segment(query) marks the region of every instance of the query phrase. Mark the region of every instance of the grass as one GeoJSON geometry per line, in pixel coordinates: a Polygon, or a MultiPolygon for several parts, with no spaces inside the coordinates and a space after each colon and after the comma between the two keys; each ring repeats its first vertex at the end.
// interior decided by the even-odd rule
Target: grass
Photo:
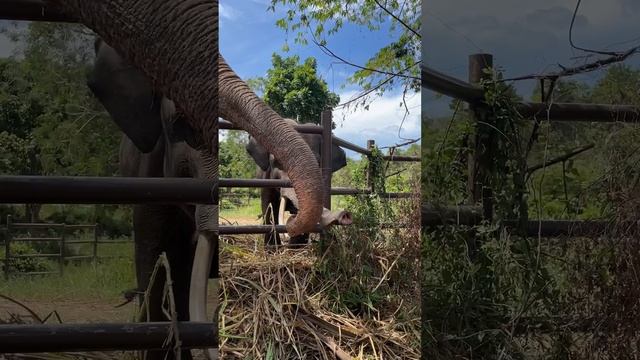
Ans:
{"type": "Polygon", "coordinates": [[[282,249],[268,252],[256,245],[253,236],[221,236],[220,251],[222,283],[222,299],[220,311],[220,327],[221,353],[225,359],[387,359],[419,359],[420,314],[418,285],[419,235],[419,213],[416,201],[394,201],[390,206],[395,214],[387,220],[409,222],[410,227],[396,230],[373,228],[367,218],[379,213],[351,200],[350,204],[342,197],[333,197],[333,209],[346,208],[353,212],[356,223],[349,227],[337,227],[332,230],[326,253],[320,254],[317,247],[298,249],[282,249]]]}
{"type": "MultiPolygon", "coordinates": [[[[122,256],[122,258],[101,259],[95,265],[88,261],[78,263],[68,262],[64,267],[62,276],[57,274],[45,275],[16,275],[6,280],[0,281],[0,293],[16,298],[35,300],[68,299],[118,299],[122,297],[121,292],[126,289],[135,286],[135,279],[133,259],[133,244],[100,244],[97,252],[101,256],[122,256]]],[[[90,254],[90,249],[81,249],[80,254],[90,254]]],[[[52,269],[57,270],[57,262],[52,264],[52,269]]],[[[91,246],[90,244],[81,244],[83,248],[91,246]]]]}
{"type": "Polygon", "coordinates": [[[246,218],[255,218],[257,223],[259,222],[258,217],[261,213],[261,206],[259,198],[251,198],[248,205],[239,206],[221,207],[220,211],[221,223],[223,219],[246,218]]]}

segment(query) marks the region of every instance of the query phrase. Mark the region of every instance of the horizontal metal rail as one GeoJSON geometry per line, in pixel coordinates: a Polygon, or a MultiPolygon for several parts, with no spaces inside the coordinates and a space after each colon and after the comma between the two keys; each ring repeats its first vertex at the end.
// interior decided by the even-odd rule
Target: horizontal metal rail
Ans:
{"type": "MultiPolygon", "coordinates": [[[[299,124],[294,126],[294,129],[301,133],[318,134],[322,134],[322,127],[318,125],[314,124],[299,124]]],[[[220,129],[227,130],[245,130],[226,120],[220,119],[218,124],[220,129]]]]}
{"type": "Polygon", "coordinates": [[[357,152],[361,154],[369,156],[372,154],[370,150],[367,149],[352,143],[340,138],[333,136],[332,138],[332,142],[337,145],[344,148],[357,152]]]}
{"type": "MultiPolygon", "coordinates": [[[[280,233],[286,233],[286,225],[245,225],[239,226],[219,225],[219,235],[228,235],[251,234],[264,234],[273,232],[280,233]]],[[[321,226],[317,225],[315,230],[311,233],[317,233],[322,232],[321,226]]]]}
{"type": "Polygon", "coordinates": [[[292,187],[290,180],[270,179],[241,179],[219,178],[219,188],[259,188],[268,187],[272,188],[287,187],[292,187]]]}
{"type": "Polygon", "coordinates": [[[46,6],[44,1],[38,0],[2,0],[0,3],[0,19],[11,20],[34,21],[66,22],[73,23],[77,22],[77,20],[66,15],[51,6],[46,6]]]}
{"type": "MultiPolygon", "coordinates": [[[[94,203],[115,204],[156,203],[196,203],[213,204],[213,190],[215,186],[215,181],[191,178],[82,177],[20,176],[0,176],[0,203],[69,203],[90,204],[94,203]]],[[[285,187],[291,187],[291,182],[287,180],[271,179],[231,179],[221,178],[218,183],[219,187],[238,188],[285,187]]],[[[331,195],[368,194],[371,190],[366,190],[343,188],[332,188],[331,195]]],[[[34,224],[26,225],[19,223],[11,225],[17,228],[59,227],[63,224],[34,224]]],[[[394,197],[412,196],[411,195],[381,194],[381,196],[394,197]]]]}
{"type": "MultiPolygon", "coordinates": [[[[173,331],[171,322],[157,322],[155,323],[114,323],[92,324],[59,324],[51,325],[47,324],[29,325],[0,325],[0,352],[7,353],[67,352],[88,351],[123,351],[155,349],[172,349],[171,341],[165,344],[166,340],[172,338],[173,331]]],[[[218,337],[216,324],[211,323],[185,322],[178,322],[177,327],[182,348],[218,348],[218,337]]]]}
{"type": "Polygon", "coordinates": [[[15,229],[39,229],[60,228],[65,227],[68,229],[92,229],[96,227],[96,224],[71,224],[49,223],[12,223],[11,226],[15,229]]]}
{"type": "Polygon", "coordinates": [[[138,178],[116,177],[63,177],[41,176],[0,176],[0,203],[67,203],[90,204],[98,203],[104,204],[159,203],[193,203],[214,204],[215,183],[204,179],[186,178],[138,178]]]}

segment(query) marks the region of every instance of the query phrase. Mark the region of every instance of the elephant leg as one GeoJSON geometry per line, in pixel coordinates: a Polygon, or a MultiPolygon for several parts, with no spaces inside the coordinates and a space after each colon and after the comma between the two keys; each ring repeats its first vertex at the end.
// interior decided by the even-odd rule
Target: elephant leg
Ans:
{"type": "Polygon", "coordinates": [[[193,220],[187,216],[184,211],[176,207],[173,210],[175,226],[173,239],[168,244],[168,249],[167,253],[171,268],[171,274],[173,282],[173,288],[176,305],[176,310],[179,321],[189,321],[189,307],[188,303],[189,289],[189,285],[195,248],[192,239],[195,229],[193,220]]]}
{"type": "MultiPolygon", "coordinates": [[[[170,212],[168,207],[162,206],[135,205],[133,213],[133,218],[135,245],[135,258],[136,276],[138,289],[142,292],[146,291],[149,286],[150,278],[159,255],[165,250],[166,242],[166,237],[169,229],[168,224],[170,212]]],[[[149,321],[161,321],[163,317],[161,309],[161,288],[155,287],[149,295],[149,303],[147,307],[149,321]]],[[[142,314],[145,318],[147,314],[142,314]]]]}
{"type": "MultiPolygon", "coordinates": [[[[170,264],[175,298],[177,315],[179,320],[189,320],[188,307],[188,294],[190,263],[192,256],[190,238],[193,232],[193,223],[180,210],[172,206],[158,205],[142,205],[134,207],[134,220],[136,271],[138,288],[144,291],[149,288],[150,278],[159,256],[162,252],[166,252],[170,264]]],[[[149,291],[149,302],[147,308],[148,314],[141,314],[151,322],[168,320],[162,310],[162,302],[164,287],[166,280],[164,271],[160,271],[149,291]]],[[[173,351],[146,351],[145,360],[175,359],[173,351]]],[[[181,358],[187,360],[192,359],[189,350],[182,350],[181,358]]]]}
{"type": "MultiPolygon", "coordinates": [[[[277,213],[279,206],[280,197],[277,190],[272,188],[261,188],[261,207],[265,226],[266,225],[278,225],[278,218],[277,213]]],[[[277,246],[281,245],[280,235],[277,233],[272,231],[265,234],[264,239],[265,246],[277,246]]]]}
{"type": "Polygon", "coordinates": [[[302,234],[300,235],[294,236],[290,238],[289,243],[290,246],[300,246],[307,245],[309,242],[309,234],[302,234]]]}

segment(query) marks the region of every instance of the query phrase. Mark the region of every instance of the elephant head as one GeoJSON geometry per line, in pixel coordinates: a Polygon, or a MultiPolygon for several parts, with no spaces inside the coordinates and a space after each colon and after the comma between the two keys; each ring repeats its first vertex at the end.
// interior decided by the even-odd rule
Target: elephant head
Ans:
{"type": "Polygon", "coordinates": [[[323,193],[320,170],[309,147],[294,129],[252,92],[245,82],[240,79],[226,63],[218,51],[218,0],[143,0],[127,2],[122,0],[46,0],[48,4],[70,17],[78,20],[93,30],[108,43],[129,63],[141,70],[149,79],[153,87],[172,100],[191,128],[205,140],[204,148],[214,152],[213,138],[217,139],[217,120],[219,115],[243,128],[280,161],[291,180],[300,205],[300,212],[295,219],[287,224],[288,233],[295,235],[311,231],[321,218],[323,193]]]}
{"type": "MultiPolygon", "coordinates": [[[[290,188],[263,188],[261,194],[262,212],[266,222],[271,223],[272,218],[279,224],[285,224],[284,213],[286,209],[293,214],[298,213],[299,201],[294,191],[290,188]],[[278,210],[277,217],[272,213],[278,210]]],[[[254,138],[250,137],[246,149],[258,166],[257,177],[261,178],[289,180],[289,176],[283,168],[282,164],[254,138]]],[[[323,208],[320,223],[323,228],[335,224],[348,225],[352,223],[351,214],[345,211],[333,211],[323,208]]],[[[319,163],[321,158],[322,136],[318,134],[300,134],[315,156],[315,162],[319,163]]],[[[346,155],[342,147],[332,144],[331,172],[335,172],[346,166],[346,155]]],[[[307,242],[308,233],[289,239],[291,244],[297,245],[307,242]]],[[[271,245],[279,244],[279,237],[267,233],[265,243],[271,245]]],[[[292,127],[298,124],[292,119],[285,119],[292,127]]]]}

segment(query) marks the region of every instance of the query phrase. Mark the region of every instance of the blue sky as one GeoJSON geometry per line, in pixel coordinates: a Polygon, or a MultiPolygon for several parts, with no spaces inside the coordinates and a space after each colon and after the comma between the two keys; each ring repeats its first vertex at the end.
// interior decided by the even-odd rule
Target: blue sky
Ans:
{"type": "MultiPolygon", "coordinates": [[[[541,0],[535,1],[487,0],[480,2],[473,0],[456,0],[454,7],[450,0],[428,0],[423,10],[423,58],[425,65],[463,80],[467,79],[467,55],[482,52],[494,54],[494,64],[505,70],[505,77],[510,77],[558,70],[557,64],[575,66],[586,62],[583,58],[576,57],[585,53],[572,49],[569,43],[568,32],[577,0],[541,0]]],[[[618,50],[627,49],[640,44],[640,27],[637,22],[640,15],[640,0],[622,0],[590,1],[584,0],[581,4],[573,30],[573,40],[579,46],[594,49],[618,50]]],[[[431,117],[442,116],[450,113],[448,106],[449,98],[439,98],[433,92],[424,91],[424,113],[431,117]]],[[[518,93],[528,99],[535,85],[535,80],[516,83],[518,93]]],[[[571,78],[592,84],[603,75],[602,70],[571,78]]],[[[634,67],[640,65],[640,56],[637,55],[626,62],[634,67]]]]}
{"type": "MultiPolygon", "coordinates": [[[[341,101],[345,101],[358,92],[358,88],[351,86],[343,87],[347,78],[356,70],[349,66],[337,64],[312,43],[308,45],[298,45],[294,43],[295,34],[289,34],[275,26],[276,19],[281,18],[286,9],[280,6],[275,13],[267,10],[270,0],[220,0],[220,51],[232,68],[244,79],[265,75],[271,64],[271,57],[274,52],[287,56],[298,55],[302,59],[312,56],[317,59],[319,75],[328,83],[330,90],[340,95],[341,101]],[[286,54],[282,49],[286,40],[290,48],[286,54]]],[[[375,100],[368,111],[362,110],[345,112],[339,111],[334,112],[334,119],[339,126],[334,132],[342,138],[365,147],[366,139],[375,139],[378,146],[386,146],[404,142],[397,135],[405,111],[399,106],[403,95],[398,91],[384,96],[375,100]]],[[[362,64],[380,48],[395,39],[385,30],[373,32],[363,27],[347,25],[338,33],[329,37],[327,46],[335,53],[355,63],[362,64]]],[[[402,126],[401,136],[405,138],[418,138],[420,133],[420,96],[417,94],[408,99],[410,113],[402,126]]],[[[356,156],[356,154],[348,152],[349,156],[356,156]]]]}

